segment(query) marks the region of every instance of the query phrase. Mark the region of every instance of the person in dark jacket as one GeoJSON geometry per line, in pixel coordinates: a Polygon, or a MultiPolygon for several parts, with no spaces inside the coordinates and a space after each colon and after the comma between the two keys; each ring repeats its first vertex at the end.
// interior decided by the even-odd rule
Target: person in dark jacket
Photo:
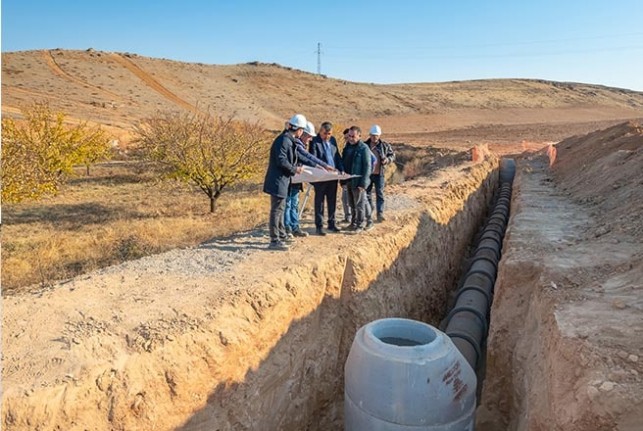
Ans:
{"type": "Polygon", "coordinates": [[[286,250],[290,247],[285,243],[288,239],[284,223],[284,213],[291,177],[301,172],[303,168],[297,165],[297,159],[295,145],[295,139],[300,139],[308,122],[302,114],[296,114],[289,121],[288,128],[281,133],[274,141],[271,147],[268,167],[264,182],[263,191],[271,195],[271,204],[269,220],[270,240],[269,248],[277,250],[286,250]]]}
{"type": "Polygon", "coordinates": [[[348,230],[358,233],[373,228],[372,213],[371,208],[366,197],[366,190],[370,184],[370,178],[372,171],[372,165],[370,149],[361,139],[361,129],[357,126],[353,126],[349,129],[348,138],[348,142],[342,155],[345,172],[357,176],[351,179],[348,185],[349,199],[351,203],[352,213],[352,220],[348,230]]]}
{"type": "MultiPolygon", "coordinates": [[[[316,233],[322,236],[326,235],[323,227],[324,205],[325,200],[328,208],[327,227],[330,232],[341,232],[337,226],[335,217],[337,194],[338,180],[326,181],[313,183],[315,191],[315,197],[314,201],[316,233]]],[[[309,148],[309,152],[314,156],[322,160],[331,167],[336,170],[342,172],[344,171],[342,159],[335,139],[332,135],[332,123],[328,122],[323,122],[320,127],[319,134],[312,139],[309,148]]]]}
{"type": "Polygon", "coordinates": [[[373,209],[372,189],[375,188],[376,199],[377,221],[380,222],[384,221],[385,197],[384,198],[385,176],[385,171],[386,167],[394,162],[395,158],[395,154],[390,144],[380,139],[381,133],[381,129],[379,125],[373,125],[370,130],[370,136],[366,143],[376,157],[376,160],[371,177],[371,183],[367,190],[367,194],[369,203],[373,209]]]}
{"type": "MultiPolygon", "coordinates": [[[[299,223],[299,194],[302,190],[302,183],[290,184],[290,186],[286,203],[284,220],[285,224],[286,232],[298,237],[305,237],[309,234],[301,229],[299,223]]],[[[325,169],[330,171],[335,170],[323,161],[317,158],[308,152],[306,144],[315,136],[314,126],[309,120],[301,139],[295,139],[295,145],[298,161],[303,165],[325,169]]]]}
{"type": "MultiPolygon", "coordinates": [[[[350,224],[352,219],[352,212],[348,196],[348,180],[340,180],[340,185],[342,189],[342,204],[344,213],[344,217],[343,222],[344,223],[350,224]]],[[[343,132],[344,144],[344,149],[348,144],[348,136],[349,130],[347,127],[343,132]]]]}

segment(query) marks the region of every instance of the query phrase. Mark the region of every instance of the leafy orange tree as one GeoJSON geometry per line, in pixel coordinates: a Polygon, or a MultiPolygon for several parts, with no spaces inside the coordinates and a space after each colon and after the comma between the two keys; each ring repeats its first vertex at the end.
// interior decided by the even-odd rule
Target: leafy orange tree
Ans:
{"type": "Polygon", "coordinates": [[[65,114],[58,112],[53,112],[46,103],[36,103],[28,108],[21,111],[25,121],[18,122],[9,118],[2,118],[2,198],[5,203],[19,202],[25,199],[37,199],[46,194],[56,194],[62,182],[72,173],[74,165],[81,163],[86,164],[109,158],[109,136],[99,127],[91,128],[85,122],[71,127],[64,124],[65,114]]]}
{"type": "Polygon", "coordinates": [[[145,155],[152,160],[163,164],[174,177],[197,186],[207,195],[210,201],[210,213],[215,212],[217,200],[226,188],[254,175],[266,164],[269,136],[260,124],[215,116],[208,113],[163,113],[146,119],[136,127],[137,141],[145,155]]]}

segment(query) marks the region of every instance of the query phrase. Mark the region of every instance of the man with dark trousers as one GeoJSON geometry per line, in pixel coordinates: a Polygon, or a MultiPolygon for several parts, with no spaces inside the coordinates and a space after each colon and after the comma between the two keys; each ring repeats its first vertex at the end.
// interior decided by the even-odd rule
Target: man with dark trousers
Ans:
{"type": "Polygon", "coordinates": [[[376,157],[376,161],[374,165],[371,177],[371,183],[367,189],[366,192],[371,208],[376,208],[377,214],[377,221],[381,222],[385,220],[384,214],[385,204],[384,187],[385,189],[385,173],[386,167],[394,162],[395,158],[395,154],[390,144],[380,139],[381,133],[381,129],[379,125],[373,125],[370,130],[370,136],[366,143],[376,157]],[[375,189],[376,199],[376,203],[375,207],[373,206],[372,193],[373,188],[375,189]]]}
{"type": "MultiPolygon", "coordinates": [[[[335,215],[337,196],[338,181],[336,180],[312,183],[315,189],[315,200],[314,198],[316,234],[322,236],[327,235],[323,228],[324,208],[324,201],[326,201],[328,209],[328,218],[327,223],[328,231],[333,232],[341,232],[336,224],[335,215]]],[[[329,122],[323,122],[320,127],[319,133],[311,142],[309,148],[310,153],[330,166],[340,172],[344,171],[342,160],[336,141],[332,134],[333,125],[329,122]]]]}
{"type": "Polygon", "coordinates": [[[348,145],[345,146],[343,152],[343,161],[346,173],[351,174],[356,176],[349,180],[349,198],[351,202],[352,214],[352,222],[348,229],[354,233],[358,233],[373,229],[372,211],[367,199],[366,190],[370,184],[370,180],[372,171],[372,165],[371,152],[369,148],[361,139],[361,129],[357,126],[353,126],[349,129],[348,138],[348,145]]]}
{"type": "Polygon", "coordinates": [[[303,168],[297,165],[297,159],[295,139],[300,139],[308,122],[302,114],[297,114],[288,121],[288,127],[274,141],[271,147],[269,162],[264,182],[263,191],[271,195],[271,203],[269,220],[270,242],[269,248],[275,250],[288,250],[288,237],[285,229],[284,218],[285,205],[292,176],[301,172],[303,168]]]}

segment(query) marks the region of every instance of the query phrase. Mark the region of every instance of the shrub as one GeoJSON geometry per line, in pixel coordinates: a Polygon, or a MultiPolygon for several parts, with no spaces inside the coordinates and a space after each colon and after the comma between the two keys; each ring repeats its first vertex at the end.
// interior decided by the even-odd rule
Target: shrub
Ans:
{"type": "Polygon", "coordinates": [[[65,115],[59,112],[54,114],[46,103],[37,103],[22,112],[25,121],[20,123],[8,118],[2,118],[2,198],[4,202],[13,203],[28,199],[37,199],[44,195],[57,193],[60,185],[72,172],[73,166],[80,163],[85,164],[88,170],[90,164],[109,158],[109,138],[100,127],[90,128],[85,122],[72,127],[64,125],[65,115]]]}

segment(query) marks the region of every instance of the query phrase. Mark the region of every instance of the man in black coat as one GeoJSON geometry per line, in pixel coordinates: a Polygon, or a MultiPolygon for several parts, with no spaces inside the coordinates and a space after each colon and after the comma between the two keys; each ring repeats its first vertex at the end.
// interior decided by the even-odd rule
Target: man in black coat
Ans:
{"type": "MultiPolygon", "coordinates": [[[[328,217],[327,224],[329,232],[339,232],[340,230],[336,224],[335,216],[338,181],[335,180],[313,183],[315,190],[315,200],[314,198],[316,234],[324,236],[326,234],[323,228],[324,206],[324,201],[326,201],[328,208],[328,217]]],[[[309,148],[310,153],[330,166],[340,172],[344,171],[342,159],[335,139],[332,135],[333,124],[329,122],[325,122],[321,124],[319,133],[311,142],[309,148]]]]}
{"type": "Polygon", "coordinates": [[[263,191],[271,195],[271,204],[269,220],[270,240],[269,249],[286,250],[290,247],[285,243],[288,239],[284,223],[285,204],[292,175],[302,172],[302,167],[297,165],[296,149],[294,140],[301,138],[307,123],[306,117],[298,113],[289,120],[287,129],[282,132],[274,141],[271,147],[268,168],[265,177],[263,191]]]}

